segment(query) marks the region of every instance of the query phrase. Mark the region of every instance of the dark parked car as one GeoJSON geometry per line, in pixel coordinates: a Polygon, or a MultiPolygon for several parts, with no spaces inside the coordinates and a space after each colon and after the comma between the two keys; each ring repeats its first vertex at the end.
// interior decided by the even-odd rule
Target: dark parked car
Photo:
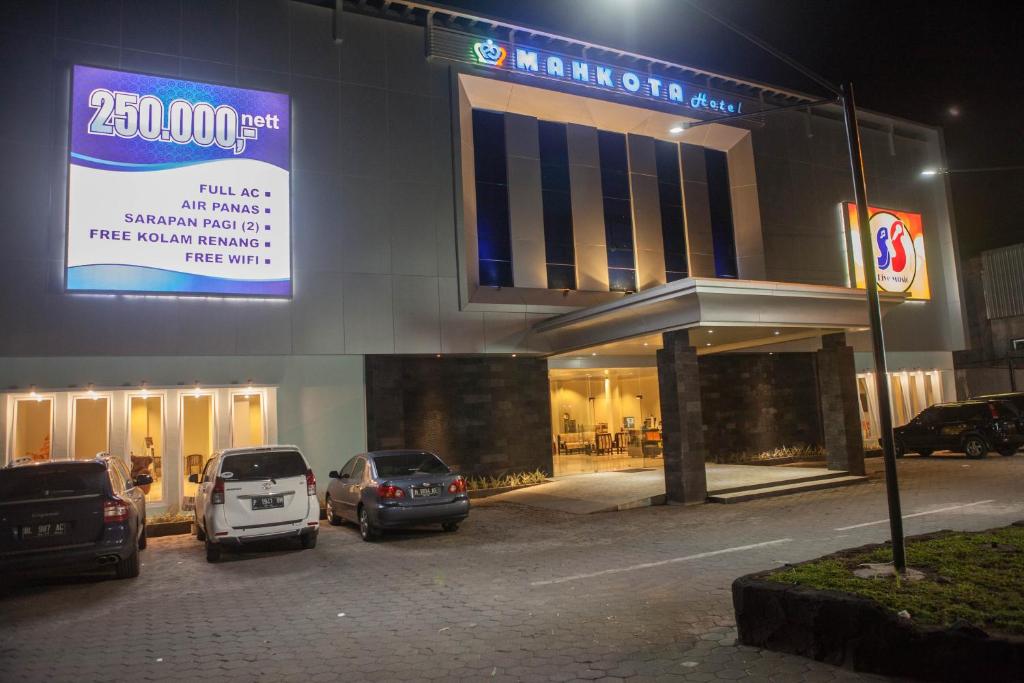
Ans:
{"type": "Polygon", "coordinates": [[[468,515],[470,505],[464,477],[454,473],[436,454],[419,450],[396,450],[374,452],[358,455],[349,460],[340,472],[331,470],[326,499],[326,514],[330,523],[338,526],[344,519],[358,524],[362,538],[368,541],[376,539],[384,529],[439,523],[445,531],[454,532],[468,515]]]}
{"type": "Polygon", "coordinates": [[[1006,393],[982,395],[974,398],[977,400],[998,400],[1007,401],[1014,405],[1020,415],[1024,418],[1024,392],[1008,392],[1006,393]]]}
{"type": "Polygon", "coordinates": [[[140,474],[133,481],[124,462],[115,457],[104,455],[88,461],[56,461],[13,465],[0,470],[0,572],[28,571],[62,566],[86,568],[112,565],[118,578],[136,577],[139,573],[139,551],[146,547],[145,524],[145,496],[140,487],[153,482],[148,474],[140,474]]]}
{"type": "Polygon", "coordinates": [[[1020,414],[1011,402],[1003,400],[970,400],[962,402],[939,404],[927,408],[907,424],[894,429],[897,458],[908,452],[916,452],[923,456],[931,455],[935,450],[947,450],[965,453],[968,458],[982,458],[992,449],[1005,456],[1013,455],[1024,441],[1020,414]]]}

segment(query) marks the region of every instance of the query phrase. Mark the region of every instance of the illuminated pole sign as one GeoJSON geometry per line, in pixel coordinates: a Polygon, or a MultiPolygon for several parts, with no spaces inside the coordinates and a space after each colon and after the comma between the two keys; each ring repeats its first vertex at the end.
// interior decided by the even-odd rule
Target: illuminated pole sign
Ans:
{"type": "MultiPolygon", "coordinates": [[[[886,292],[906,293],[911,300],[930,300],[930,284],[928,279],[922,215],[906,211],[868,207],[871,240],[875,262],[876,278],[879,288],[886,292]]],[[[853,279],[852,286],[865,288],[865,272],[862,250],[858,248],[860,241],[860,228],[855,203],[843,203],[843,215],[849,240],[847,246],[853,279]]]]}
{"type": "Polygon", "coordinates": [[[485,39],[473,43],[471,61],[479,64],[513,73],[555,80],[567,83],[591,87],[620,94],[682,106],[695,110],[727,115],[742,113],[742,101],[723,98],[708,89],[645,72],[635,71],[571,56],[485,39]]]}
{"type": "Polygon", "coordinates": [[[290,207],[290,104],[288,95],[76,65],[72,73],[65,288],[71,291],[278,297],[291,296],[290,207]]]}

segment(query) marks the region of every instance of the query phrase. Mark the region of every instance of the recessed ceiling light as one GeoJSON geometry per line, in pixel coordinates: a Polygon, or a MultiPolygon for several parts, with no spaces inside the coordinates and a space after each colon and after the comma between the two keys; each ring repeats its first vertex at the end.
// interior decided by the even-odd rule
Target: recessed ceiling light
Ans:
{"type": "Polygon", "coordinates": [[[670,127],[669,132],[673,134],[679,134],[683,132],[684,131],[684,127],[680,125],[670,127]]]}
{"type": "Polygon", "coordinates": [[[595,356],[598,354],[596,352],[591,352],[593,353],[590,355],[595,356]]]}
{"type": "Polygon", "coordinates": [[[708,329],[707,332],[709,334],[713,334],[714,332],[714,330],[712,329],[708,329]]]}
{"type": "Polygon", "coordinates": [[[706,345],[707,347],[711,347],[709,346],[713,345],[709,342],[707,342],[706,345]]]}
{"type": "Polygon", "coordinates": [[[649,346],[649,343],[647,342],[643,342],[643,346],[645,347],[649,346]]]}
{"type": "Polygon", "coordinates": [[[774,330],[773,333],[773,335],[780,335],[780,331],[778,330],[774,330]]]}

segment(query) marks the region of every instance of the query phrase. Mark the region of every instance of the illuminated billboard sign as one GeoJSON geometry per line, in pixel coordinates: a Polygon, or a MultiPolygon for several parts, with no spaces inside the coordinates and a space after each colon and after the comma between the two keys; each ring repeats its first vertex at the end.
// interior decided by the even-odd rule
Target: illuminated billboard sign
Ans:
{"type": "MultiPolygon", "coordinates": [[[[880,289],[888,292],[907,293],[911,299],[925,300],[930,298],[930,290],[921,214],[903,211],[869,207],[871,239],[877,283],[880,289]]],[[[860,240],[860,232],[855,203],[844,203],[842,208],[848,236],[848,251],[855,287],[864,288],[866,283],[860,240]]]]}
{"type": "Polygon", "coordinates": [[[291,296],[290,181],[290,101],[285,94],[75,65],[72,78],[65,284],[70,291],[273,297],[291,296]]]}
{"type": "Polygon", "coordinates": [[[621,94],[678,105],[692,109],[726,115],[742,113],[742,101],[724,98],[708,89],[644,71],[636,71],[594,61],[520,45],[514,45],[489,39],[482,39],[473,43],[471,60],[481,65],[527,75],[592,87],[621,94]]]}

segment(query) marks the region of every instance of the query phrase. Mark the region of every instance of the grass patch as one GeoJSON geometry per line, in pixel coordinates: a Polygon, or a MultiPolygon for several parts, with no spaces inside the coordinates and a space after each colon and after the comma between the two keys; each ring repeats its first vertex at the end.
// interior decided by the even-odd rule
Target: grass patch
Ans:
{"type": "Polygon", "coordinates": [[[866,579],[855,577],[851,572],[861,564],[891,561],[891,549],[887,546],[869,550],[847,551],[825,558],[774,572],[766,577],[770,580],[821,589],[839,591],[867,598],[894,612],[907,610],[918,625],[946,627],[958,620],[964,620],[987,631],[1024,636],[1024,526],[1011,526],[977,533],[947,532],[925,539],[907,541],[908,565],[923,572],[927,578],[916,582],[902,581],[896,578],[866,579]]]}
{"type": "Polygon", "coordinates": [[[528,485],[541,483],[547,481],[547,474],[540,469],[530,472],[510,473],[505,475],[494,477],[474,477],[467,479],[467,487],[470,491],[528,485]]]}
{"type": "Polygon", "coordinates": [[[180,522],[190,522],[194,519],[192,513],[174,512],[166,512],[158,515],[147,515],[147,524],[154,524],[180,522]]]}

